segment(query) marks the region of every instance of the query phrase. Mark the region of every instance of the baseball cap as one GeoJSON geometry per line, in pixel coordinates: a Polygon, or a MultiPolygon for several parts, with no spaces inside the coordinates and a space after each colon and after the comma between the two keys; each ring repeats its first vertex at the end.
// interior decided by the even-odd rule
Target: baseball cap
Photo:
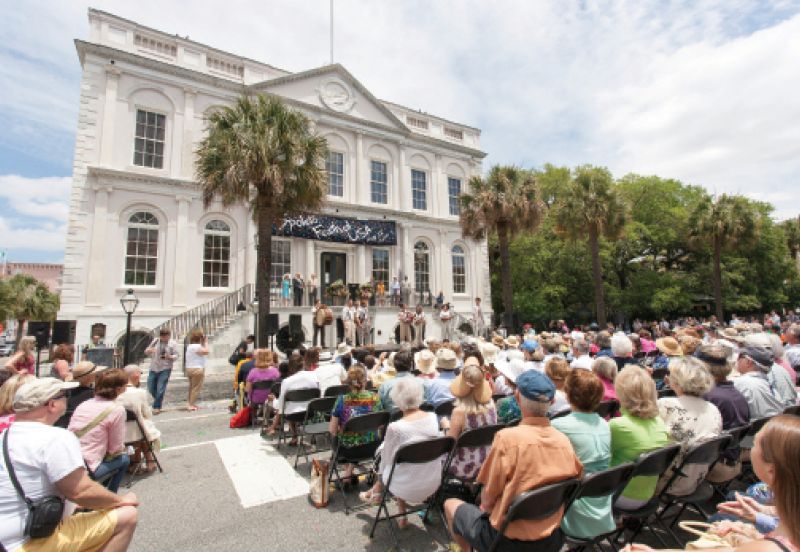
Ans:
{"type": "Polygon", "coordinates": [[[27,412],[44,405],[63,391],[75,388],[80,385],[76,382],[65,382],[55,378],[46,377],[33,380],[22,385],[17,391],[14,396],[13,403],[13,410],[16,412],[27,412]]]}
{"type": "Polygon", "coordinates": [[[533,352],[539,348],[539,344],[537,340],[531,339],[527,339],[523,341],[521,348],[524,351],[533,352]]]}
{"type": "Polygon", "coordinates": [[[536,370],[527,370],[517,377],[516,383],[521,395],[528,399],[541,402],[548,402],[552,400],[555,394],[556,388],[553,382],[544,374],[536,370]]]}
{"type": "Polygon", "coordinates": [[[744,356],[749,358],[759,366],[764,371],[769,371],[773,362],[773,353],[764,347],[747,346],[740,349],[740,356],[744,356]]]}

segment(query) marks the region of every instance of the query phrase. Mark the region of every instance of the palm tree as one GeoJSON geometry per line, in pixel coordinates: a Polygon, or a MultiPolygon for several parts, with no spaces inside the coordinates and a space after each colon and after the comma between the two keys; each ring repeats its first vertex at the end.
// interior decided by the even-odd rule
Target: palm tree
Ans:
{"type": "Polygon", "coordinates": [[[544,208],[543,203],[539,200],[535,178],[531,172],[517,167],[509,166],[493,166],[485,179],[479,176],[472,177],[467,184],[468,190],[460,196],[461,203],[460,222],[463,236],[477,240],[484,239],[488,234],[496,232],[498,240],[501,265],[501,283],[505,325],[511,329],[513,322],[513,292],[510,267],[509,244],[512,237],[522,230],[534,230],[541,221],[544,208]]]}
{"type": "MultiPolygon", "coordinates": [[[[309,119],[304,115],[287,107],[280,99],[270,96],[241,96],[232,107],[227,107],[210,115],[207,125],[208,135],[199,144],[195,166],[206,209],[216,198],[226,207],[239,204],[249,205],[257,230],[256,294],[260,299],[260,317],[269,312],[269,279],[271,268],[272,229],[281,225],[285,217],[320,210],[327,192],[327,178],[323,168],[327,149],[326,141],[312,131],[309,119]]],[[[268,337],[266,324],[259,324],[259,343],[265,343],[268,337]]]]}
{"type": "Polygon", "coordinates": [[[587,239],[592,262],[596,315],[598,323],[602,329],[606,324],[606,311],[603,284],[603,274],[600,253],[600,238],[615,239],[621,235],[627,218],[627,207],[614,184],[613,177],[607,168],[585,165],[575,169],[567,187],[560,195],[555,207],[556,230],[560,234],[572,239],[587,239]]]}
{"type": "Polygon", "coordinates": [[[32,276],[23,274],[18,274],[8,279],[0,280],[0,320],[14,319],[17,323],[16,334],[16,346],[18,347],[23,334],[23,328],[26,321],[32,320],[49,321],[54,319],[59,309],[59,296],[51,291],[41,282],[32,276]]]}
{"type": "Polygon", "coordinates": [[[752,243],[759,236],[760,222],[760,213],[744,196],[723,194],[715,199],[710,196],[705,196],[694,209],[689,219],[691,223],[689,234],[690,243],[696,246],[711,246],[713,258],[713,288],[717,319],[721,322],[724,320],[724,307],[722,287],[722,274],[721,257],[723,252],[752,243]]]}
{"type": "Polygon", "coordinates": [[[785,221],[780,225],[783,227],[787,240],[787,244],[790,254],[796,265],[798,272],[800,272],[800,216],[796,219],[790,219],[785,221]]]}

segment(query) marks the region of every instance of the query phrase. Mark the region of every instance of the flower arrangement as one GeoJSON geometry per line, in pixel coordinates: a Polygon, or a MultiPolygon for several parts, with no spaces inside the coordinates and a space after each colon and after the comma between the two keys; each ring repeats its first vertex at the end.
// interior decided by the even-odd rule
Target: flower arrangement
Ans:
{"type": "Polygon", "coordinates": [[[348,296],[349,293],[347,287],[341,279],[332,282],[327,289],[327,294],[332,297],[339,297],[343,298],[348,296]]]}

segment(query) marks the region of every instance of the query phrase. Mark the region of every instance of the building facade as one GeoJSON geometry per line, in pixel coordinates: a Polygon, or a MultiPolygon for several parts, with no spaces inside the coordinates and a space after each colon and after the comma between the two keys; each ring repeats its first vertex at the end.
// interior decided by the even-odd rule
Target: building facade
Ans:
{"type": "MultiPolygon", "coordinates": [[[[78,320],[77,340],[88,342],[91,324],[106,324],[106,343],[116,341],[125,330],[125,317],[118,300],[131,287],[140,300],[133,325],[143,332],[182,312],[255,281],[255,226],[245,206],[227,209],[216,203],[205,210],[194,174],[194,149],[205,133],[205,117],[214,110],[233,103],[241,93],[271,93],[307,115],[328,143],[329,196],[323,215],[345,226],[350,223],[389,229],[378,243],[356,235],[350,239],[304,238],[298,233],[273,238],[273,279],[295,273],[319,275],[322,287],[336,279],[357,283],[406,277],[418,291],[442,292],[458,311],[468,312],[474,296],[489,297],[489,273],[486,243],[463,239],[458,222],[458,196],[471,176],[481,174],[480,130],[377,99],[338,63],[297,74],[152,29],[101,11],[89,10],[90,37],[75,42],[83,72],[59,318],[78,320]]],[[[388,316],[380,324],[391,325],[394,317],[388,316]]]]}

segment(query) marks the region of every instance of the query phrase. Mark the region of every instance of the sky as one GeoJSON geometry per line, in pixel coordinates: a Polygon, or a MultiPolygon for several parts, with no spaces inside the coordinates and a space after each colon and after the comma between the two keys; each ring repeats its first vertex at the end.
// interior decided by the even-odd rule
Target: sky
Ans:
{"type": "MultiPolygon", "coordinates": [[[[603,1],[539,0],[334,0],[334,57],[377,97],[480,128],[485,170],[495,163],[534,168],[547,164],[574,166],[586,163],[607,166],[617,178],[632,173],[665,177],[703,186],[713,194],[738,193],[775,205],[774,218],[781,220],[800,214],[800,0],[603,1]]],[[[73,40],[88,38],[87,8],[92,7],[294,72],[329,63],[329,0],[130,1],[28,0],[7,6],[0,27],[0,221],[0,247],[10,261],[59,262],[63,260],[81,71],[73,40]]]]}

